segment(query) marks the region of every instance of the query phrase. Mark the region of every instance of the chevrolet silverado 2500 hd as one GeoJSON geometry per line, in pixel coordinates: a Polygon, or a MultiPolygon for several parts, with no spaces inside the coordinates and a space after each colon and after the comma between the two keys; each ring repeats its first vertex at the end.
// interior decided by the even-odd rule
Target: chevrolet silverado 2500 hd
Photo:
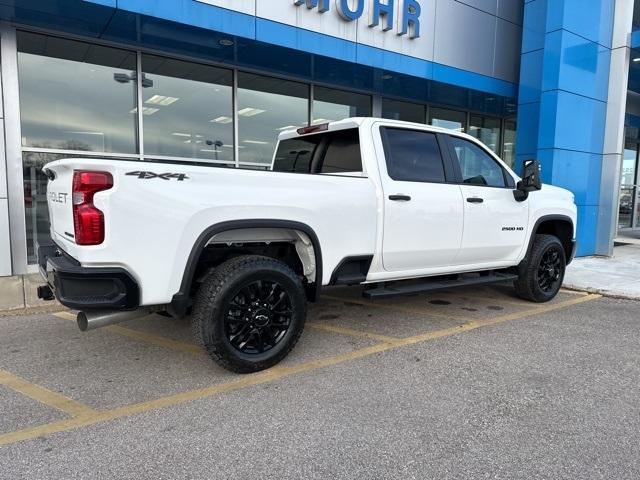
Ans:
{"type": "Polygon", "coordinates": [[[84,330],[128,319],[155,311],[181,317],[190,314],[196,338],[215,361],[236,372],[253,372],[274,365],[287,355],[301,335],[306,315],[306,302],[316,300],[323,285],[364,284],[364,296],[375,298],[460,285],[512,281],[518,295],[534,302],[550,301],[560,289],[566,267],[575,253],[576,209],[571,192],[540,183],[538,161],[524,162],[522,179],[480,142],[465,134],[424,125],[370,118],[354,118],[281,133],[269,170],[218,168],[202,164],[145,162],[76,158],[46,164],[52,243],[39,247],[39,264],[48,284],[39,289],[39,295],[78,310],[78,325],[84,330]]]}

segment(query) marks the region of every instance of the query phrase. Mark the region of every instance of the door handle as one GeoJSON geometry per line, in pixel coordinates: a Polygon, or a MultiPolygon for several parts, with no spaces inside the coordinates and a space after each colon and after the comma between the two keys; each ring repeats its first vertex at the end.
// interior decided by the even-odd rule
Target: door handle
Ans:
{"type": "Polygon", "coordinates": [[[390,195],[388,198],[393,201],[410,201],[411,199],[411,197],[407,195],[401,194],[397,194],[395,195],[390,195]]]}
{"type": "Polygon", "coordinates": [[[484,201],[484,199],[479,197],[470,197],[465,200],[470,203],[483,203],[484,201]]]}

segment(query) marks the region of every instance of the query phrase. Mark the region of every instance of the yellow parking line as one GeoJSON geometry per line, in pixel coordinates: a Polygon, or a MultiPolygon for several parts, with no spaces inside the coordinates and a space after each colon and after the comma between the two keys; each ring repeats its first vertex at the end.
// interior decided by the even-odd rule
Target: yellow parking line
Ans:
{"type": "Polygon", "coordinates": [[[3,385],[15,391],[31,398],[41,403],[59,410],[74,417],[84,417],[95,414],[96,410],[67,397],[61,394],[32,383],[24,379],[4,370],[0,370],[0,385],[3,385]]]}
{"type": "MultiPolygon", "coordinates": [[[[199,355],[204,355],[204,351],[198,345],[194,344],[170,339],[165,337],[136,330],[118,325],[111,325],[113,326],[104,327],[103,330],[109,331],[135,340],[172,350],[184,353],[199,355]]],[[[61,312],[53,314],[59,318],[72,320],[76,319],[75,315],[68,312],[61,312]]]]}
{"type": "Polygon", "coordinates": [[[591,293],[583,291],[575,290],[574,290],[566,288],[562,287],[564,288],[561,288],[560,292],[567,294],[575,295],[580,296],[587,296],[591,293]]]}
{"type": "Polygon", "coordinates": [[[404,339],[401,345],[410,345],[448,336],[484,327],[498,324],[546,313],[578,304],[597,299],[603,296],[594,294],[587,296],[583,296],[562,302],[558,303],[544,305],[532,308],[525,311],[504,315],[491,319],[481,319],[468,322],[458,326],[433,332],[429,332],[404,339]]]}
{"type": "Polygon", "coordinates": [[[466,321],[468,317],[452,314],[446,314],[435,311],[431,309],[415,308],[398,305],[391,305],[379,303],[371,301],[362,300],[355,298],[350,298],[323,294],[322,297],[336,302],[340,302],[349,303],[382,309],[388,310],[399,311],[420,315],[424,315],[452,320],[466,321]]]}
{"type": "Polygon", "coordinates": [[[520,312],[501,316],[493,319],[473,321],[459,326],[409,337],[394,343],[381,343],[347,353],[312,361],[289,367],[280,366],[255,374],[241,377],[231,381],[204,388],[110,410],[79,418],[70,419],[0,435],[0,446],[101,423],[150,411],[174,406],[215,395],[239,390],[245,388],[270,382],[296,374],[307,372],[361,358],[385,351],[449,336],[487,326],[515,320],[556,310],[601,298],[601,295],[589,295],[520,312]]]}
{"type": "Polygon", "coordinates": [[[402,340],[401,338],[376,334],[371,332],[362,331],[344,327],[330,325],[314,322],[307,322],[306,325],[316,330],[324,331],[349,336],[364,338],[380,341],[380,342],[394,344],[402,340]]]}

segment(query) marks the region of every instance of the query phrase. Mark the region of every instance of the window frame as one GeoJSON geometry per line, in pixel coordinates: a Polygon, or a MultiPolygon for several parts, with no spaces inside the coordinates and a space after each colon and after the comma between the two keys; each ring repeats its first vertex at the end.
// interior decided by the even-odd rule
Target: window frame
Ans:
{"type": "Polygon", "coordinates": [[[481,142],[476,139],[472,140],[461,135],[447,134],[445,139],[456,177],[456,183],[460,185],[484,188],[507,189],[511,190],[515,189],[515,180],[502,162],[497,159],[492,151],[481,142]],[[482,151],[501,169],[504,181],[504,186],[479,185],[475,184],[464,183],[464,180],[453,142],[451,140],[453,137],[471,143],[476,146],[482,151]]]}
{"type": "Polygon", "coordinates": [[[434,131],[427,128],[423,129],[413,127],[408,127],[397,125],[380,125],[379,129],[379,133],[383,148],[384,158],[383,163],[387,177],[394,182],[406,182],[428,184],[457,184],[458,180],[455,173],[454,167],[449,148],[448,141],[444,138],[446,134],[434,131]],[[440,156],[442,161],[445,179],[444,181],[429,181],[419,180],[397,179],[393,178],[389,172],[387,151],[388,152],[390,148],[389,141],[387,134],[387,129],[394,130],[406,130],[420,133],[434,135],[440,151],[440,156]]]}

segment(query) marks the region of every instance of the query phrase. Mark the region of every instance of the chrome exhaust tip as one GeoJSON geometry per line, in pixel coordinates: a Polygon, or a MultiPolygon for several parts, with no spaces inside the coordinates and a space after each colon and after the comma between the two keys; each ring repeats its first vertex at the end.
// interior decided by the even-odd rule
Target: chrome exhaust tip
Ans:
{"type": "Polygon", "coordinates": [[[143,317],[153,313],[150,309],[138,309],[137,310],[127,311],[106,310],[88,311],[89,312],[80,311],[77,315],[77,322],[79,329],[83,332],[143,317]]]}

